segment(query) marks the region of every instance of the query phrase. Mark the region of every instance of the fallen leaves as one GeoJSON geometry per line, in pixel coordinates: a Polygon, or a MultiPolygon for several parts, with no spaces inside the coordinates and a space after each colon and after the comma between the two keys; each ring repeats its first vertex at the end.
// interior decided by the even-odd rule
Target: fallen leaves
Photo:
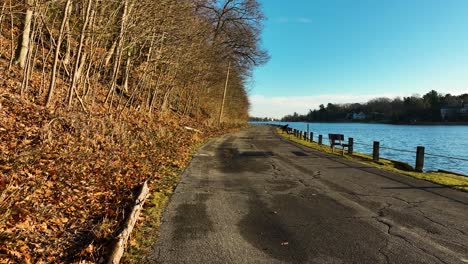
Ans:
{"type": "Polygon", "coordinates": [[[146,116],[138,112],[129,112],[118,121],[106,115],[91,116],[77,112],[61,111],[61,116],[21,98],[0,86],[0,93],[9,95],[0,97],[0,214],[0,262],[47,263],[74,262],[93,263],[102,260],[123,222],[129,207],[133,202],[136,188],[147,178],[156,186],[168,168],[183,168],[189,160],[192,147],[208,137],[223,132],[207,127],[203,127],[204,134],[193,137],[193,132],[182,128],[186,125],[197,126],[195,121],[167,117],[150,121],[145,120],[146,116]]]}

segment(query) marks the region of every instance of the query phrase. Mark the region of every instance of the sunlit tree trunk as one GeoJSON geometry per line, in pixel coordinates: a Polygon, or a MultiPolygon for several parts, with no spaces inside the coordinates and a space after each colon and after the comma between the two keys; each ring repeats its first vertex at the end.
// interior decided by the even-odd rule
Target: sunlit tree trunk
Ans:
{"type": "Polygon", "coordinates": [[[16,53],[15,63],[19,64],[20,67],[23,68],[25,67],[27,56],[29,49],[30,37],[32,17],[33,17],[33,7],[34,1],[32,0],[25,0],[26,9],[25,16],[23,22],[23,31],[19,38],[18,47],[16,53]]]}
{"type": "Polygon", "coordinates": [[[72,82],[70,86],[68,97],[68,108],[71,107],[75,91],[76,84],[81,77],[86,59],[87,54],[83,52],[83,48],[85,40],[86,34],[86,30],[89,23],[92,4],[94,0],[88,0],[86,13],[81,30],[79,46],[78,47],[77,56],[73,73],[72,78],[72,82]]]}
{"type": "Polygon", "coordinates": [[[116,48],[116,58],[114,62],[112,77],[110,88],[106,97],[105,103],[106,101],[106,103],[110,100],[110,104],[112,107],[112,103],[113,93],[115,89],[117,79],[119,71],[120,71],[120,67],[122,55],[123,44],[125,35],[125,31],[128,18],[129,5],[130,0],[124,0],[120,26],[119,35],[116,48]]]}
{"type": "Polygon", "coordinates": [[[222,123],[222,119],[224,108],[226,97],[227,90],[228,86],[230,73],[231,67],[231,62],[229,62],[228,67],[226,78],[226,80],[224,88],[223,96],[220,113],[218,121],[219,125],[220,124],[222,123]]]}
{"type": "MultiPolygon", "coordinates": [[[[71,37],[72,39],[70,25],[69,18],[68,20],[67,18],[65,25],[65,53],[63,57],[63,63],[64,65],[68,65],[70,63],[71,51],[71,37]]],[[[71,16],[72,12],[73,4],[70,4],[68,9],[67,16],[68,18],[71,16]]]]}
{"type": "Polygon", "coordinates": [[[63,13],[63,17],[56,46],[55,55],[52,68],[50,80],[49,89],[46,103],[46,107],[50,106],[55,88],[56,83],[56,79],[57,67],[59,60],[60,49],[63,39],[63,35],[65,27],[68,17],[68,10],[71,3],[71,0],[67,0],[66,4],[65,5],[63,13]]]}

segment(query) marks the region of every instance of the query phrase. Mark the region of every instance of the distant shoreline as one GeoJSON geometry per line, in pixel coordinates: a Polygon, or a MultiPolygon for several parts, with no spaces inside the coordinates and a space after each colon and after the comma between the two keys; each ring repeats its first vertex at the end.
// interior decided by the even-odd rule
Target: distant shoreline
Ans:
{"type": "Polygon", "coordinates": [[[468,126],[468,122],[399,122],[397,123],[393,122],[389,122],[367,121],[369,122],[363,121],[314,121],[310,122],[304,121],[263,121],[265,122],[259,121],[249,121],[259,123],[278,122],[286,123],[290,122],[315,123],[348,123],[369,124],[377,124],[398,125],[404,125],[425,126],[468,126]]]}

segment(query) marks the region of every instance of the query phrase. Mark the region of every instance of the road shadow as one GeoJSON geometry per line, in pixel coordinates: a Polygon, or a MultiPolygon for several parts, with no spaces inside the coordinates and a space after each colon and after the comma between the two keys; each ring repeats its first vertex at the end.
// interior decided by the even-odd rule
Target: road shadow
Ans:
{"type": "Polygon", "coordinates": [[[233,139],[227,139],[217,150],[216,155],[220,163],[220,170],[225,173],[239,173],[248,171],[249,172],[260,173],[266,171],[268,171],[271,167],[266,161],[267,158],[274,156],[274,153],[269,151],[241,151],[232,144],[233,139]]]}
{"type": "Polygon", "coordinates": [[[181,204],[177,207],[176,211],[176,215],[174,218],[174,223],[175,227],[172,235],[174,240],[183,242],[187,240],[192,239],[202,238],[206,236],[206,234],[213,231],[213,223],[209,217],[207,213],[207,208],[206,201],[213,195],[208,193],[200,193],[195,195],[194,203],[187,203],[181,204]]]}

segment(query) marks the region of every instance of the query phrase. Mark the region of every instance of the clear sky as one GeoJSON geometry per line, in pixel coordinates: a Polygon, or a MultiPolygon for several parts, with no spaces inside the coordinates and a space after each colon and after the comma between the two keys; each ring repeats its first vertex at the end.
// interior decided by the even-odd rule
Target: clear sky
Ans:
{"type": "Polygon", "coordinates": [[[260,0],[264,12],[267,18],[262,38],[264,47],[270,52],[271,61],[255,70],[250,92],[251,116],[281,117],[292,112],[305,113],[323,103],[364,102],[372,98],[386,96],[392,98],[397,96],[422,95],[433,89],[439,92],[457,94],[468,93],[468,0],[270,0],[260,0]]]}

